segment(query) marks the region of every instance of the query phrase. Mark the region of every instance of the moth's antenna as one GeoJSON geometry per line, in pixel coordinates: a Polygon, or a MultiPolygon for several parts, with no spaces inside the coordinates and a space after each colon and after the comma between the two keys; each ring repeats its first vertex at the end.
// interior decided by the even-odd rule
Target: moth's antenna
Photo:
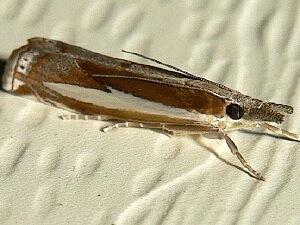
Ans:
{"type": "Polygon", "coordinates": [[[164,63],[158,60],[148,57],[138,53],[124,50],[122,50],[122,52],[127,53],[138,56],[139,57],[149,60],[161,65],[165,66],[174,70],[181,73],[182,74],[186,75],[186,76],[194,79],[203,81],[204,82],[213,84],[223,89],[226,89],[232,91],[232,90],[225,86],[221,84],[213,82],[204,78],[196,76],[188,72],[171,65],[166,63],[164,63]]]}
{"type": "Polygon", "coordinates": [[[138,53],[124,50],[122,50],[122,52],[127,53],[138,56],[139,57],[149,60],[156,63],[170,68],[178,72],[180,72],[188,76],[193,78],[197,78],[198,80],[198,77],[186,71],[180,69],[176,67],[166,63],[164,63],[160,61],[143,55],[138,53]]]}

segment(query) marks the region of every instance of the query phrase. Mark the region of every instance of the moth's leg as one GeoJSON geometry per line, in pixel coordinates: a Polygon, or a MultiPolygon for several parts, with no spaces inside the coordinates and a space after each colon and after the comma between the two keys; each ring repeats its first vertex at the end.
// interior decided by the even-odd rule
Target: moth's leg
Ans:
{"type": "Polygon", "coordinates": [[[123,122],[114,124],[103,128],[102,131],[107,132],[113,129],[123,127],[145,128],[148,129],[157,129],[161,130],[166,133],[176,135],[186,135],[197,134],[201,134],[209,132],[209,133],[218,131],[218,129],[211,126],[199,125],[190,124],[182,125],[169,124],[159,123],[136,122],[132,122],[126,121],[128,122],[123,122]]]}
{"type": "Polygon", "coordinates": [[[113,129],[124,127],[140,128],[153,129],[159,130],[164,134],[169,137],[172,135],[187,135],[198,134],[202,134],[206,132],[215,132],[215,128],[213,128],[210,126],[204,126],[189,124],[191,125],[183,125],[167,124],[161,123],[155,122],[157,123],[137,122],[132,122],[128,121],[126,122],[116,123],[112,125],[107,126],[103,128],[102,129],[103,132],[107,132],[113,129]]]}
{"type": "Polygon", "coordinates": [[[266,180],[261,173],[258,172],[250,166],[238,150],[237,146],[235,144],[231,138],[226,134],[224,132],[223,136],[230,150],[231,150],[232,154],[236,155],[236,156],[244,167],[258,179],[264,181],[266,180]]]}
{"type": "Polygon", "coordinates": [[[99,115],[89,115],[75,114],[71,114],[69,115],[63,115],[59,116],[60,119],[65,120],[93,120],[102,121],[113,120],[113,118],[108,116],[102,115],[103,116],[99,115]]]}
{"type": "Polygon", "coordinates": [[[250,173],[254,175],[257,179],[265,181],[265,178],[258,172],[250,166],[238,150],[237,146],[235,144],[232,140],[228,135],[224,133],[219,131],[217,128],[211,126],[207,126],[183,125],[170,125],[166,124],[164,128],[172,132],[173,134],[182,135],[196,134],[203,135],[209,138],[225,139],[226,142],[228,146],[232,153],[233,154],[238,158],[241,163],[250,173]]]}
{"type": "Polygon", "coordinates": [[[276,127],[267,123],[262,123],[258,125],[260,126],[260,127],[264,129],[268,130],[274,133],[279,135],[279,136],[287,138],[291,140],[300,141],[300,134],[298,134],[292,133],[284,129],[276,127]]]}
{"type": "Polygon", "coordinates": [[[189,124],[184,125],[166,124],[164,127],[164,129],[170,132],[175,135],[200,135],[210,133],[214,133],[219,132],[219,129],[210,125],[189,124]]]}
{"type": "Polygon", "coordinates": [[[136,122],[132,122],[126,121],[128,122],[123,122],[117,123],[110,125],[107,126],[103,128],[102,129],[103,132],[108,132],[112,130],[113,129],[124,127],[139,128],[154,129],[158,129],[168,133],[172,133],[166,129],[165,124],[157,123],[152,123],[136,122]]]}

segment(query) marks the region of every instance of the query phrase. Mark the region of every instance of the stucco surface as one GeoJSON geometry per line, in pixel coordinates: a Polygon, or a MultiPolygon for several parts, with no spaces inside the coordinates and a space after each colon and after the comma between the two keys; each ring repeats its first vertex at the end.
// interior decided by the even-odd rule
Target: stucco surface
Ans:
{"type": "MultiPolygon", "coordinates": [[[[262,224],[300,224],[300,160],[299,143],[283,140],[266,135],[235,132],[230,135],[251,165],[266,176],[267,182],[257,181],[235,167],[240,165],[239,161],[231,154],[224,141],[193,137],[170,137],[153,131],[140,129],[118,129],[105,134],[99,130],[108,123],[95,121],[62,121],[57,117],[68,112],[5,93],[0,91],[0,224],[115,224],[119,225],[160,224],[187,224],[239,224],[243,225],[262,224]]],[[[8,57],[12,50],[25,43],[27,38],[39,36],[57,39],[109,55],[145,63],[149,62],[122,53],[121,49],[135,51],[179,67],[192,73],[223,84],[257,98],[294,106],[294,114],[288,117],[283,127],[300,132],[300,39],[299,2],[295,0],[253,0],[249,1],[227,0],[198,0],[176,1],[163,0],[147,1],[114,1],[2,0],[0,10],[0,54],[2,58],[8,57]]]]}

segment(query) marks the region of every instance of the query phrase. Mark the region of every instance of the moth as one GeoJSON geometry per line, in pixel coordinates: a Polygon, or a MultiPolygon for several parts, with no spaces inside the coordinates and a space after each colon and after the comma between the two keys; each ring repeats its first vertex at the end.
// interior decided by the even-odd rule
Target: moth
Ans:
{"type": "Polygon", "coordinates": [[[156,129],[168,134],[181,135],[198,134],[213,138],[224,139],[232,153],[236,156],[244,167],[256,178],[260,180],[265,180],[264,176],[252,168],[243,157],[235,144],[228,135],[229,132],[242,129],[253,130],[259,128],[290,140],[300,141],[300,135],[280,128],[274,125],[282,123],[287,114],[293,114],[292,106],[263,101],[246,95],[222,85],[191,74],[178,68],[133,52],[123,51],[153,61],[163,66],[168,66],[171,70],[137,63],[96,53],[77,46],[71,45],[60,41],[43,38],[30,38],[27,44],[13,51],[7,62],[2,81],[3,89],[14,94],[30,96],[43,103],[64,109],[77,114],[63,115],[61,119],[85,119],[109,121],[114,123],[103,128],[104,133],[118,127],[130,127],[156,129]]]}

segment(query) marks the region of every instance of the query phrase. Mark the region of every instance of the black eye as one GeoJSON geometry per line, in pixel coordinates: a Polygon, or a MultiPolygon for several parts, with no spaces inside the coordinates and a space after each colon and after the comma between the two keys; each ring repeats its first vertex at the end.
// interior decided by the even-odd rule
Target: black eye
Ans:
{"type": "Polygon", "coordinates": [[[244,114],[244,110],[243,109],[240,105],[236,104],[231,104],[226,107],[226,113],[231,119],[236,120],[240,119],[242,118],[244,114]]]}

